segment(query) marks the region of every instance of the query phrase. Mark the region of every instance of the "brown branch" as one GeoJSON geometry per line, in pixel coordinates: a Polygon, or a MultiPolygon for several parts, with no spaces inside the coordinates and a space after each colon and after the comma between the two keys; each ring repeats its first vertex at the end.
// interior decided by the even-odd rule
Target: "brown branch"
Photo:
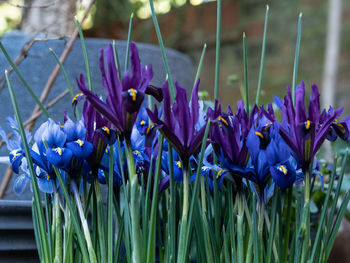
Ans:
{"type": "MultiPolygon", "coordinates": [[[[34,37],[32,38],[26,42],[20,51],[18,55],[14,61],[14,63],[17,67],[27,58],[29,51],[36,42],[43,42],[51,40],[61,39],[63,38],[36,38],[34,37]]],[[[0,78],[0,82],[2,82],[1,86],[0,87],[0,92],[2,91],[6,84],[5,78],[5,74],[2,74],[0,78]]],[[[43,30],[47,29],[51,24],[44,27],[39,31],[34,34],[36,35],[42,31],[43,30]]],[[[10,66],[7,70],[10,75],[14,69],[10,66]]]]}
{"type": "MultiPolygon", "coordinates": [[[[46,84],[44,89],[41,94],[40,99],[41,102],[43,103],[46,99],[56,79],[60,69],[59,65],[57,64],[50,76],[46,84]]],[[[61,63],[63,64],[72,48],[75,41],[78,36],[79,32],[77,27],[74,32],[60,58],[61,63]]],[[[84,13],[84,15],[81,21],[82,24],[84,20],[85,20],[95,0],[91,0],[84,13]]],[[[32,115],[36,114],[40,109],[38,105],[36,105],[32,113],[32,115]]],[[[29,123],[27,129],[31,130],[35,123],[36,122],[29,123]]]]}
{"type": "Polygon", "coordinates": [[[11,165],[9,165],[5,173],[0,186],[0,199],[3,199],[4,196],[7,188],[12,176],[13,172],[11,168],[11,165]]]}
{"type": "MultiPolygon", "coordinates": [[[[44,89],[41,94],[40,101],[43,103],[46,99],[57,77],[58,73],[60,69],[59,65],[56,65],[47,82],[44,89]]],[[[76,28],[70,40],[62,54],[60,58],[62,65],[70,52],[75,41],[78,36],[78,29],[76,28]]],[[[30,118],[26,122],[26,130],[31,130],[35,123],[35,120],[41,115],[41,111],[38,105],[36,105],[32,113],[30,118]]],[[[0,186],[0,200],[5,192],[10,181],[12,176],[11,167],[8,167],[6,174],[3,179],[0,186]]],[[[88,5],[84,13],[84,15],[80,23],[82,24],[86,18],[95,0],[91,0],[88,5]]],[[[58,100],[59,102],[58,96],[55,100],[55,104],[58,100]]],[[[69,91],[65,90],[66,94],[61,97],[64,97],[69,91]]]]}
{"type": "MultiPolygon", "coordinates": [[[[69,93],[69,91],[68,89],[64,91],[58,96],[54,99],[49,102],[45,107],[45,109],[48,109],[55,105],[55,104],[69,93]]],[[[26,129],[27,129],[28,124],[32,123],[34,121],[39,117],[41,116],[42,112],[40,109],[35,115],[31,115],[23,124],[26,129]]],[[[2,139],[0,142],[0,147],[2,147],[5,143],[4,139],[3,141],[2,139]]],[[[7,133],[7,138],[11,139],[10,138],[14,135],[11,133],[10,133],[8,135],[7,133]]]]}

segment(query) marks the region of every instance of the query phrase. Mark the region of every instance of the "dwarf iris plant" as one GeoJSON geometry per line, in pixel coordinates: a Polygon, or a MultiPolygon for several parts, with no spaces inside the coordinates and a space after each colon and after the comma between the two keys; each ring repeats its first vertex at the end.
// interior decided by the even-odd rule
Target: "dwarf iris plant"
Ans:
{"type": "MultiPolygon", "coordinates": [[[[301,28],[301,15],[299,21],[292,90],[288,87],[284,99],[274,97],[274,104],[249,106],[246,34],[243,38],[245,89],[244,99],[223,111],[219,98],[219,74],[221,1],[218,0],[218,18],[215,74],[214,103],[199,100],[200,82],[199,78],[206,47],[204,46],[190,100],[180,78],[174,85],[153,5],[150,0],[152,16],[159,41],[167,76],[160,88],[151,83],[154,74],[152,66],[141,64],[137,44],[128,41],[124,71],[120,67],[118,52],[115,43],[99,51],[99,66],[106,94],[105,99],[92,91],[91,72],[80,24],[76,21],[81,36],[88,79],[87,89],[83,73],[76,80],[81,93],[72,96],[72,120],[65,112],[62,123],[49,118],[32,134],[24,131],[14,89],[7,73],[5,74],[16,117],[6,119],[14,138],[8,137],[4,129],[0,127],[0,135],[7,144],[9,155],[0,158],[1,162],[11,165],[12,170],[18,175],[14,184],[14,192],[21,194],[29,189],[33,191],[33,222],[40,262],[50,263],[61,262],[149,262],[248,262],[327,262],[341,221],[347,211],[350,195],[342,184],[346,170],[347,150],[335,156],[332,164],[322,158],[321,149],[325,141],[350,140],[350,116],[340,119],[343,108],[320,109],[320,94],[315,84],[310,89],[302,82],[296,86],[301,28]],[[77,103],[84,103],[81,114],[77,103]],[[310,233],[312,229],[317,233],[312,240],[310,233]],[[158,101],[153,106],[151,96],[158,101]],[[310,100],[304,99],[310,92],[310,100]],[[41,204],[45,197],[45,209],[41,204]]],[[[268,10],[267,6],[259,82],[256,103],[259,103],[267,35],[268,10]]],[[[128,40],[131,40],[132,19],[131,15],[128,40]]]]}

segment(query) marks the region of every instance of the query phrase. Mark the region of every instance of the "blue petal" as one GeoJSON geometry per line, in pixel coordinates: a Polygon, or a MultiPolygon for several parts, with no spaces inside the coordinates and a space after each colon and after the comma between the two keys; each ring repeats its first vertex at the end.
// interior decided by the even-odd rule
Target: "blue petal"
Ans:
{"type": "Polygon", "coordinates": [[[74,156],[79,160],[83,160],[89,157],[93,150],[93,146],[90,142],[79,140],[75,141],[66,143],[67,148],[71,150],[74,156]]]}
{"type": "Polygon", "coordinates": [[[106,184],[107,182],[106,183],[106,178],[103,170],[101,169],[99,169],[98,172],[98,180],[100,184],[106,184]]]}
{"type": "Polygon", "coordinates": [[[66,168],[69,164],[71,160],[72,156],[72,152],[70,149],[66,148],[61,148],[57,147],[59,148],[53,148],[55,149],[50,148],[46,151],[46,155],[49,162],[55,166],[59,168],[66,168]]]}
{"type": "Polygon", "coordinates": [[[136,122],[136,127],[140,134],[145,134],[146,130],[149,125],[149,121],[146,109],[145,107],[141,107],[138,114],[136,122]]]}
{"type": "Polygon", "coordinates": [[[274,96],[273,95],[273,99],[275,103],[280,110],[282,110],[283,100],[281,98],[274,96]]]}
{"type": "Polygon", "coordinates": [[[41,178],[37,178],[38,186],[41,191],[45,193],[52,194],[54,192],[53,189],[53,179],[41,178]]]}
{"type": "Polygon", "coordinates": [[[270,167],[271,176],[276,184],[280,189],[284,190],[292,186],[293,184],[296,180],[296,172],[295,170],[288,161],[288,162],[274,166],[270,167]]]}
{"type": "Polygon", "coordinates": [[[69,118],[68,119],[64,125],[63,128],[64,133],[67,135],[67,139],[65,139],[69,142],[80,139],[81,140],[85,139],[86,131],[82,121],[75,123],[69,118]]]}
{"type": "Polygon", "coordinates": [[[27,174],[23,174],[16,178],[16,179],[13,187],[14,191],[17,195],[21,195],[24,191],[27,185],[30,181],[27,174]]]}
{"type": "Polygon", "coordinates": [[[23,151],[19,149],[16,150],[12,151],[11,150],[9,157],[11,165],[12,170],[17,174],[19,173],[19,168],[22,163],[22,160],[24,156],[23,151]]]}
{"type": "Polygon", "coordinates": [[[45,140],[50,148],[59,147],[63,147],[66,141],[67,135],[62,131],[60,126],[57,124],[51,119],[49,119],[49,120],[41,125],[35,134],[34,138],[38,145],[39,147],[39,143],[43,140],[45,140]]]}

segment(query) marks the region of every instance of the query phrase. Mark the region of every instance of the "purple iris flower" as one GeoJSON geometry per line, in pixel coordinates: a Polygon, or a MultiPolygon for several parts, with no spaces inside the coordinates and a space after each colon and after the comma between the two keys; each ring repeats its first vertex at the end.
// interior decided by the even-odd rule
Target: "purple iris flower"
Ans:
{"type": "Polygon", "coordinates": [[[250,130],[254,123],[258,109],[256,106],[253,108],[250,117],[245,110],[243,101],[239,101],[237,105],[237,112],[234,116],[230,108],[228,113],[223,112],[219,103],[216,103],[215,110],[209,109],[207,115],[215,120],[209,136],[212,142],[212,146],[221,165],[222,169],[218,171],[217,177],[225,176],[229,179],[234,180],[240,186],[243,178],[251,179],[254,174],[253,170],[247,167],[249,156],[247,145],[247,137],[250,130]]]}
{"type": "Polygon", "coordinates": [[[147,111],[151,121],[157,126],[157,128],[163,135],[179,155],[185,169],[187,169],[191,154],[192,156],[201,144],[205,130],[205,125],[198,129],[196,129],[196,125],[199,119],[198,87],[199,83],[199,78],[192,92],[192,96],[190,104],[188,103],[186,95],[186,90],[181,87],[177,82],[176,85],[176,90],[177,92],[175,102],[171,106],[171,101],[168,83],[164,81],[162,89],[164,98],[162,108],[163,106],[163,121],[160,117],[156,105],[153,112],[147,108],[147,111]]]}
{"type": "MultiPolygon", "coordinates": [[[[280,108],[282,112],[283,120],[279,130],[282,137],[296,156],[304,173],[308,170],[311,162],[329,133],[331,126],[335,124],[336,119],[341,115],[343,108],[334,111],[332,110],[325,114],[321,114],[320,107],[320,94],[316,85],[312,86],[311,94],[307,113],[304,100],[305,94],[305,86],[303,81],[296,89],[296,103],[293,107],[292,96],[290,87],[287,87],[287,97],[286,95],[282,104],[282,99],[275,98],[275,102],[280,108]]],[[[276,120],[268,114],[265,115],[272,121],[276,120]]]]}
{"type": "MultiPolygon", "coordinates": [[[[346,116],[343,121],[339,121],[338,119],[335,119],[333,123],[331,124],[329,132],[327,136],[327,140],[334,142],[339,136],[342,140],[344,140],[348,141],[350,136],[349,130],[350,124],[350,116],[346,116]]],[[[327,120],[327,116],[334,114],[334,110],[332,106],[331,105],[328,111],[324,110],[322,112],[320,116],[320,122],[321,124],[325,122],[327,120]]]]}
{"type": "MultiPolygon", "coordinates": [[[[158,100],[162,100],[161,90],[149,85],[153,77],[152,65],[146,66],[140,63],[138,52],[135,43],[130,43],[130,51],[131,73],[127,70],[123,73],[122,81],[118,77],[118,71],[115,63],[112,44],[106,50],[107,72],[104,63],[104,51],[100,49],[100,69],[101,69],[103,85],[107,92],[106,102],[102,101],[98,96],[84,87],[84,85],[79,85],[80,90],[85,94],[87,99],[93,106],[99,112],[109,121],[113,124],[121,136],[130,136],[131,131],[139,110],[144,99],[145,94],[153,95],[158,100]]],[[[80,83],[82,83],[83,78],[81,75],[80,79],[80,83]]]]}

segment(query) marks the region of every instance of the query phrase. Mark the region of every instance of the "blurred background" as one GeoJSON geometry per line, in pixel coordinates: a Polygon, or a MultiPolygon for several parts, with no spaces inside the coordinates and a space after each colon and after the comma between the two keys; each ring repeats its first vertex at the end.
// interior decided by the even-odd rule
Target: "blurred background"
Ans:
{"type": "MultiPolygon", "coordinates": [[[[243,80],[242,39],[243,31],[247,36],[249,92],[251,101],[255,101],[259,70],[266,3],[270,7],[264,71],[261,96],[261,103],[272,102],[273,95],[284,96],[287,86],[292,83],[294,57],[299,13],[303,14],[301,46],[300,51],[298,81],[304,80],[308,88],[315,83],[322,90],[323,106],[345,107],[344,113],[350,113],[350,47],[350,1],[334,0],[222,0],[222,17],[219,95],[224,106],[229,105],[234,108],[237,100],[241,99],[240,86],[243,80]]],[[[154,28],[148,0],[99,0],[95,1],[83,0],[0,0],[0,37],[7,37],[13,34],[22,34],[40,36],[40,41],[63,39],[72,36],[75,29],[73,17],[77,14],[78,18],[82,20],[85,10],[89,11],[82,25],[85,37],[123,40],[127,38],[130,15],[134,12],[132,41],[158,45],[158,41],[154,28]]],[[[202,69],[200,89],[208,99],[213,100],[215,61],[216,31],[216,1],[200,0],[153,0],[156,10],[165,46],[184,53],[191,58],[195,71],[205,42],[207,49],[202,69]]],[[[341,231],[330,262],[350,262],[349,252],[340,245],[350,242],[349,231],[341,231]]],[[[348,223],[344,223],[343,230],[350,229],[348,223]]],[[[335,151],[346,146],[343,142],[335,151]]],[[[28,50],[22,54],[25,60],[28,50]]],[[[182,84],[184,79],[175,79],[182,84]]],[[[346,183],[350,188],[350,179],[346,183]]]]}
{"type": "MultiPolygon", "coordinates": [[[[349,83],[350,55],[350,2],[345,0],[336,13],[334,20],[339,21],[337,29],[329,30],[328,22],[332,2],[342,2],[338,0],[272,0],[268,1],[258,0],[224,0],[222,10],[222,28],[221,39],[222,43],[220,85],[220,97],[224,105],[234,105],[236,100],[240,98],[239,83],[243,76],[242,57],[242,33],[247,32],[249,86],[251,98],[255,98],[259,69],[266,3],[270,6],[270,11],[261,101],[264,103],[272,101],[273,94],[283,96],[286,86],[291,84],[299,12],[303,12],[303,19],[298,81],[304,80],[308,86],[314,83],[323,88],[323,79],[326,62],[326,52],[327,34],[333,34],[332,48],[340,47],[335,51],[339,58],[334,79],[335,96],[332,102],[337,106],[344,106],[346,112],[350,112],[350,104],[346,103],[350,95],[349,83]],[[339,37],[334,36],[336,30],[340,31],[339,37]]],[[[155,5],[163,38],[166,46],[188,54],[192,59],[196,68],[204,43],[208,45],[201,76],[201,89],[209,91],[209,97],[213,98],[215,55],[216,1],[200,0],[155,0],[155,5]]],[[[59,5],[55,4],[56,0],[5,0],[0,2],[0,35],[17,28],[28,34],[44,33],[49,37],[70,36],[75,28],[73,17],[76,12],[81,17],[89,1],[60,0],[59,5]]],[[[130,14],[134,12],[132,41],[158,44],[153,24],[148,0],[97,0],[83,24],[84,32],[86,37],[103,38],[126,39],[130,14]]]]}

